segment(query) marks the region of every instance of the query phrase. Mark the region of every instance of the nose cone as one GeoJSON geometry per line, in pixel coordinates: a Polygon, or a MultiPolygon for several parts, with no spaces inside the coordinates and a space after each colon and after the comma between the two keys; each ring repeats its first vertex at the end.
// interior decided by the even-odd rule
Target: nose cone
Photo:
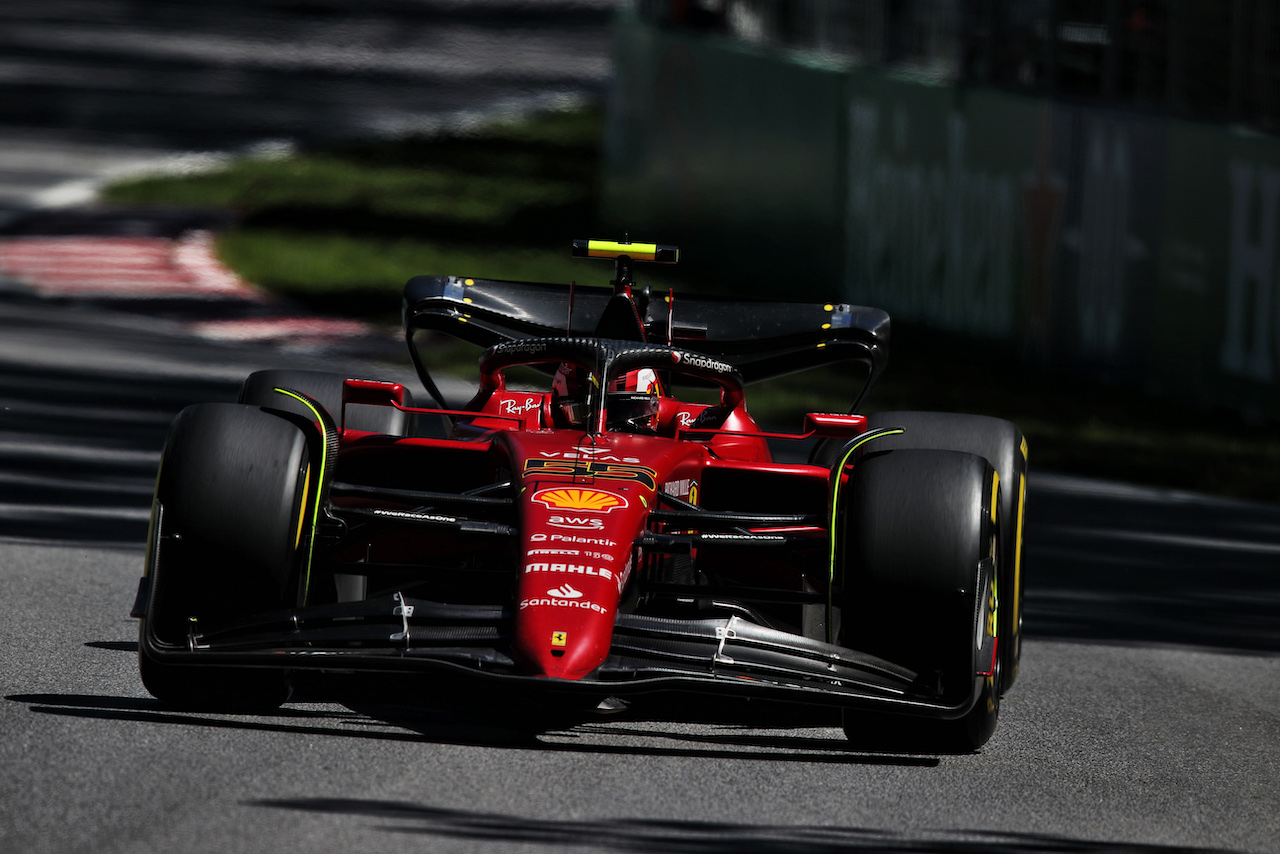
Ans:
{"type": "Polygon", "coordinates": [[[631,552],[636,530],[643,520],[644,504],[622,490],[580,487],[550,486],[527,489],[522,509],[523,555],[515,621],[514,654],[533,675],[565,679],[581,679],[596,669],[608,657],[618,603],[630,571],[631,552]]]}
{"type": "Polygon", "coordinates": [[[571,585],[564,584],[548,592],[563,596],[570,592],[579,593],[578,598],[557,598],[547,595],[522,600],[517,618],[516,645],[517,655],[532,676],[576,680],[589,675],[607,658],[612,639],[613,611],[592,600],[571,585]]]}
{"type": "MultiPolygon", "coordinates": [[[[577,680],[589,674],[607,658],[611,644],[614,621],[622,587],[625,583],[627,553],[612,554],[585,543],[551,542],[549,534],[539,532],[528,538],[519,588],[519,600],[515,623],[515,653],[533,675],[577,680]]],[[[600,540],[610,538],[569,535],[565,538],[600,540]]]]}

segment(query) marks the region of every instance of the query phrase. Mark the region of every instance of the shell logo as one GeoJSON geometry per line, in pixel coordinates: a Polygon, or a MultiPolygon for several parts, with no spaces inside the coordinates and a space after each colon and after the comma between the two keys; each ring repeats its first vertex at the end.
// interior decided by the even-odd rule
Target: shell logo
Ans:
{"type": "Polygon", "coordinates": [[[607,513],[615,509],[628,507],[628,503],[625,497],[612,493],[591,489],[557,487],[544,489],[534,494],[532,499],[551,509],[572,510],[607,513]]]}

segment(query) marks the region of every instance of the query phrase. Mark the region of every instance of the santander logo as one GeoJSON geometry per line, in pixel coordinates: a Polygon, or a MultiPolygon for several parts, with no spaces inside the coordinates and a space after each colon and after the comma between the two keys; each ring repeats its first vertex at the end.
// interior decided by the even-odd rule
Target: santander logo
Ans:
{"type": "Polygon", "coordinates": [[[576,599],[581,598],[584,594],[574,588],[568,583],[564,583],[558,588],[551,589],[547,591],[547,595],[551,597],[563,599],[576,599]]]}

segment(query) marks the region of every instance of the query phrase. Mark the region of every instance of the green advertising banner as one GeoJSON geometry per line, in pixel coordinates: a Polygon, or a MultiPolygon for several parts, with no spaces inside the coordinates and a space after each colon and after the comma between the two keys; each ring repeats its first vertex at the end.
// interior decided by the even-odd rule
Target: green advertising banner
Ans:
{"type": "Polygon", "coordinates": [[[1277,292],[1280,260],[1280,147],[1272,138],[1215,126],[1178,123],[1170,127],[1164,239],[1160,272],[1160,346],[1154,365],[1164,384],[1189,388],[1206,399],[1263,414],[1277,412],[1276,385],[1280,377],[1280,296],[1277,292]]]}
{"type": "Polygon", "coordinates": [[[897,80],[868,72],[851,73],[845,110],[848,123],[846,170],[848,184],[845,223],[846,295],[857,302],[884,307],[894,315],[946,329],[993,337],[1012,337],[1020,332],[1026,282],[1025,224],[1022,203],[1023,183],[1033,177],[1040,111],[1032,104],[989,93],[964,94],[950,88],[897,80]]]}
{"type": "Polygon", "coordinates": [[[612,228],[647,234],[686,247],[681,263],[748,279],[753,287],[776,286],[780,276],[791,291],[830,300],[840,291],[843,187],[839,178],[843,156],[843,117],[839,110],[846,76],[842,67],[778,61],[769,54],[749,49],[729,39],[662,31],[632,22],[623,24],[615,56],[616,75],[607,118],[603,216],[612,228]]]}

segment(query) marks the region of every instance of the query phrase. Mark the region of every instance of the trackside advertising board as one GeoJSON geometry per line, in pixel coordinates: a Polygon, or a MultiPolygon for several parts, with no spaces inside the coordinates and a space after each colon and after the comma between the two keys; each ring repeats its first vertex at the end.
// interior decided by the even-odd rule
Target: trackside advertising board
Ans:
{"type": "Polygon", "coordinates": [[[759,269],[786,257],[788,280],[831,282],[839,278],[842,264],[838,250],[842,233],[843,188],[836,179],[843,160],[844,118],[829,107],[843,98],[845,75],[840,68],[796,62],[780,63],[769,54],[736,49],[725,39],[709,50],[700,36],[637,25],[625,27],[614,56],[619,69],[611,91],[606,129],[605,218],[634,233],[661,224],[662,233],[677,233],[686,247],[698,246],[702,257],[723,257],[730,265],[725,272],[759,269]]]}
{"type": "Polygon", "coordinates": [[[1280,415],[1280,141],[1249,132],[977,88],[961,88],[739,43],[722,36],[662,30],[622,16],[605,146],[605,218],[692,248],[757,286],[784,283],[788,293],[882,307],[898,318],[1009,344],[1021,358],[1084,370],[1168,396],[1280,415]]]}

